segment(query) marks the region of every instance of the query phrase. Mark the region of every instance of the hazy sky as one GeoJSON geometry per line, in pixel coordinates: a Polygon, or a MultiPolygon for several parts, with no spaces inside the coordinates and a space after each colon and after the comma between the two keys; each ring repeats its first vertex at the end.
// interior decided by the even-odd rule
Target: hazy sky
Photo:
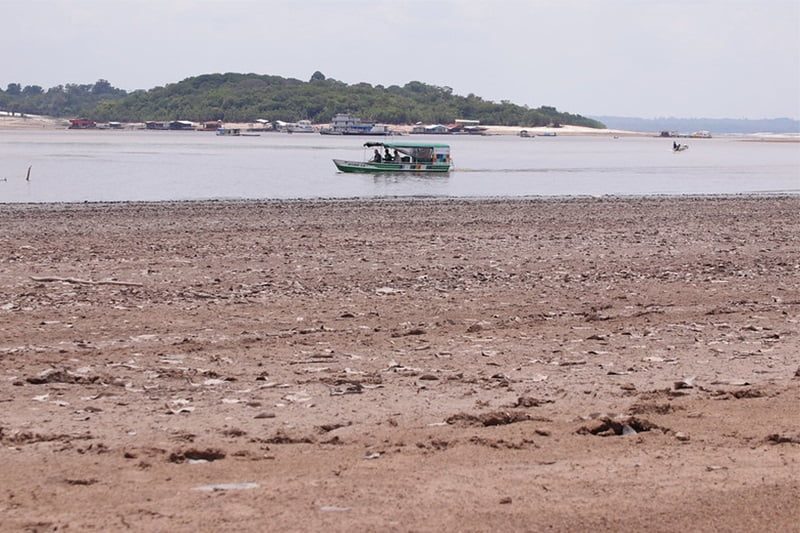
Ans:
{"type": "Polygon", "coordinates": [[[547,105],[579,115],[614,115],[644,117],[800,118],[800,0],[0,0],[0,50],[0,88],[10,83],[48,87],[70,83],[92,83],[102,78],[125,90],[152,88],[209,72],[250,72],[308,80],[315,71],[349,84],[365,82],[387,86],[416,81],[453,88],[454,93],[536,107],[547,105]]]}

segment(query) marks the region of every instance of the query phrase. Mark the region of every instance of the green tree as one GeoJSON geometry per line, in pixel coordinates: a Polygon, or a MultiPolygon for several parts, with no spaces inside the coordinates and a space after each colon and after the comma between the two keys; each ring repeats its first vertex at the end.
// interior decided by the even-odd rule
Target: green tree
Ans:
{"type": "Polygon", "coordinates": [[[25,86],[21,94],[24,96],[36,96],[44,94],[42,87],[37,85],[33,85],[29,86],[25,86]]]}
{"type": "Polygon", "coordinates": [[[527,127],[556,123],[603,127],[600,123],[581,116],[559,112],[555,107],[543,106],[535,110],[506,101],[498,103],[485,100],[471,93],[466,96],[455,95],[451,87],[430,85],[417,81],[386,87],[363,82],[349,85],[315,71],[309,82],[277,76],[235,73],[204,74],[145,91],[128,92],[115,88],[106,79],[99,79],[93,84],[68,84],[50,88],[46,92],[37,86],[28,86],[23,90],[19,84],[9,84],[0,101],[6,108],[17,111],[66,117],[81,116],[100,121],[138,121],[175,119],[249,122],[258,118],[289,121],[308,119],[314,122],[328,122],[336,113],[347,112],[368,120],[391,124],[425,122],[430,123],[451,123],[457,118],[472,118],[487,124],[517,125],[527,127]]]}

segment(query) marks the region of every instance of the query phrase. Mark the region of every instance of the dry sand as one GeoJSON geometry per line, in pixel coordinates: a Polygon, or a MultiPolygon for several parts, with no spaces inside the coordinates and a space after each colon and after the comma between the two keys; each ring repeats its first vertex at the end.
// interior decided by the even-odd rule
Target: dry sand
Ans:
{"type": "Polygon", "coordinates": [[[36,115],[22,115],[16,114],[12,116],[6,112],[0,112],[0,131],[5,130],[19,130],[66,129],[69,125],[68,120],[36,115]]]}
{"type": "Polygon", "coordinates": [[[800,198],[795,197],[526,200],[471,201],[441,200],[0,206],[0,463],[0,531],[573,531],[796,531],[800,520],[800,198]]]}

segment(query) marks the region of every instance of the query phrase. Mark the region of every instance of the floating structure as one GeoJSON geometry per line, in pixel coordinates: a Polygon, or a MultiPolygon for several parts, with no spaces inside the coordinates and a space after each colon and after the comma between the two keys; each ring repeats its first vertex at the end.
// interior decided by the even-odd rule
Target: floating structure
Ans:
{"type": "Polygon", "coordinates": [[[692,133],[680,133],[676,131],[665,131],[660,131],[659,137],[678,138],[711,138],[712,136],[710,132],[705,130],[701,131],[697,131],[692,133]]]}
{"type": "Polygon", "coordinates": [[[275,122],[275,129],[278,131],[288,133],[313,133],[316,131],[309,120],[301,120],[297,122],[285,122],[279,120],[275,122]]]}
{"type": "Polygon", "coordinates": [[[242,132],[241,128],[229,128],[221,127],[216,131],[216,135],[221,136],[251,136],[256,137],[261,135],[258,133],[242,132]]]}
{"type": "Polygon", "coordinates": [[[418,124],[412,127],[411,134],[449,134],[451,133],[450,129],[446,126],[439,124],[423,125],[425,124],[418,124]]]}
{"type": "Polygon", "coordinates": [[[168,123],[170,124],[168,129],[173,130],[177,130],[186,131],[195,130],[195,125],[193,122],[185,120],[175,120],[168,123]]]}
{"type": "Polygon", "coordinates": [[[189,131],[194,131],[196,128],[195,123],[187,120],[175,120],[173,121],[149,121],[145,122],[145,128],[149,130],[166,130],[189,131]]]}
{"type": "Polygon", "coordinates": [[[456,119],[454,125],[449,127],[450,132],[454,134],[465,134],[482,135],[487,134],[488,128],[481,126],[479,120],[465,119],[456,119]]]}
{"type": "Polygon", "coordinates": [[[221,121],[217,120],[213,121],[207,121],[202,123],[201,126],[202,131],[217,131],[224,126],[221,121]]]}
{"type": "Polygon", "coordinates": [[[338,113],[331,121],[330,127],[320,130],[320,133],[326,135],[367,135],[384,136],[395,134],[386,126],[373,123],[364,123],[358,117],[345,113],[338,113]]]}
{"type": "Polygon", "coordinates": [[[96,122],[86,119],[70,119],[69,122],[70,124],[68,129],[92,129],[97,128],[96,122]]]}
{"type": "Polygon", "coordinates": [[[169,130],[169,123],[162,121],[145,121],[145,128],[149,130],[169,130]]]}

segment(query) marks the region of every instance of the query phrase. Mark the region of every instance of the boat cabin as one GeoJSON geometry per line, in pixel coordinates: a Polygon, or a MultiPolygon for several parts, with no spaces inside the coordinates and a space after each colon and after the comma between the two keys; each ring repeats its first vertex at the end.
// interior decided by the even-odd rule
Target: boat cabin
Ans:
{"type": "Polygon", "coordinates": [[[375,148],[375,147],[388,149],[393,157],[395,149],[400,157],[399,161],[390,160],[385,162],[419,164],[431,164],[450,165],[450,148],[448,144],[430,143],[404,142],[366,142],[363,147],[370,148],[375,148]]]}
{"type": "Polygon", "coordinates": [[[449,171],[452,163],[450,155],[450,146],[446,144],[418,142],[398,142],[364,142],[365,155],[372,149],[373,156],[370,160],[358,161],[335,159],[333,161],[338,170],[342,172],[381,173],[426,173],[430,172],[443,173],[449,171]]]}

